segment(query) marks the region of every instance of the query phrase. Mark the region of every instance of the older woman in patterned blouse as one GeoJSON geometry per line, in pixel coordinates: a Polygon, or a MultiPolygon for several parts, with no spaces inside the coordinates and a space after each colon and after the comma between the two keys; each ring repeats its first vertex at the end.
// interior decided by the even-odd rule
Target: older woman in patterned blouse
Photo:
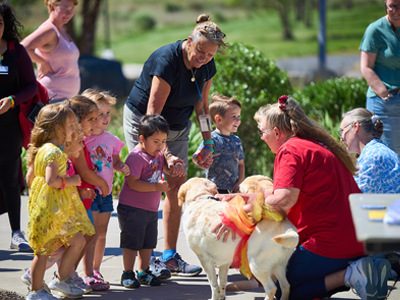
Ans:
{"type": "Polygon", "coordinates": [[[368,110],[364,108],[356,108],[344,114],[339,133],[340,139],[345,145],[348,153],[358,153],[357,164],[358,171],[354,177],[361,191],[365,193],[400,193],[400,159],[397,153],[380,141],[383,131],[383,123],[378,117],[368,110]]]}

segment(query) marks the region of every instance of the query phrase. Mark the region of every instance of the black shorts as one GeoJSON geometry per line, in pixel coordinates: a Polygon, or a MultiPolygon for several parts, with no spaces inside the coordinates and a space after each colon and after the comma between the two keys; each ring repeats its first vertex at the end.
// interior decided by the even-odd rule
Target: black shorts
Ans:
{"type": "Polygon", "coordinates": [[[118,214],[118,219],[121,232],[120,235],[120,248],[126,248],[132,250],[139,251],[143,249],[152,249],[156,248],[158,231],[158,212],[154,212],[145,210],[122,204],[118,204],[117,210],[118,214]]]}

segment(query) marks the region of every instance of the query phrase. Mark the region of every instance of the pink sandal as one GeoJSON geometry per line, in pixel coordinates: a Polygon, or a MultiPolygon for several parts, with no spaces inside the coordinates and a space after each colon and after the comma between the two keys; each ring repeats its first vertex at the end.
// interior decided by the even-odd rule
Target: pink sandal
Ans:
{"type": "Polygon", "coordinates": [[[94,291],[105,291],[109,289],[110,287],[109,282],[107,282],[100,278],[95,275],[93,275],[88,277],[87,277],[84,279],[85,283],[91,287],[94,291]]]}

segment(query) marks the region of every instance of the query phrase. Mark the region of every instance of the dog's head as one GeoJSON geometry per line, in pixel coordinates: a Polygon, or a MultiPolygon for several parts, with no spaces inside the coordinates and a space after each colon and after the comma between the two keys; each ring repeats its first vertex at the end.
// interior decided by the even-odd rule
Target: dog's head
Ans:
{"type": "Polygon", "coordinates": [[[240,184],[239,189],[241,193],[251,193],[260,192],[264,193],[264,191],[271,190],[272,190],[273,186],[273,181],[269,177],[260,175],[256,175],[248,177],[240,184]]]}
{"type": "Polygon", "coordinates": [[[218,193],[216,185],[212,182],[204,178],[194,178],[190,179],[183,184],[180,188],[178,192],[178,202],[181,207],[185,203],[195,200],[201,196],[206,196],[210,195],[213,196],[218,193]]]}

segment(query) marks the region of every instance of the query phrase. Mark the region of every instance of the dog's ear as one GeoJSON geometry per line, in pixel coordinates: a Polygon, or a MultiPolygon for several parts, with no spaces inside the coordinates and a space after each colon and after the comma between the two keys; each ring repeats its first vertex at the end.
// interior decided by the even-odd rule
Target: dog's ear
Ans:
{"type": "Polygon", "coordinates": [[[186,197],[187,190],[188,188],[188,184],[187,183],[183,184],[179,189],[178,194],[178,205],[181,206],[184,204],[186,197]]]}

